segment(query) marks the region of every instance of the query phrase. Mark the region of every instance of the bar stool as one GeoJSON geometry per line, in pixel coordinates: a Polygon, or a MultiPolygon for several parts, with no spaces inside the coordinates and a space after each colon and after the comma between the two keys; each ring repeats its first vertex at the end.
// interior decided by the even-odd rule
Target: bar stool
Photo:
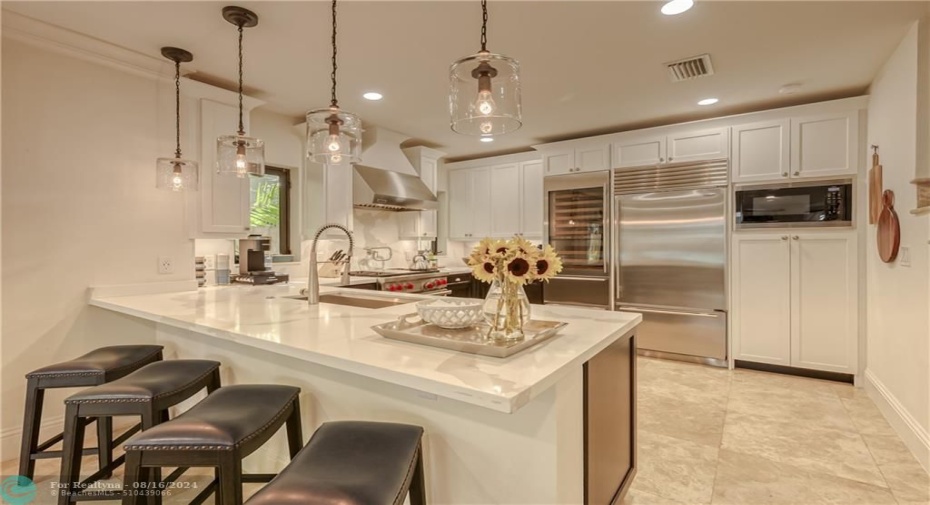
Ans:
{"type": "Polygon", "coordinates": [[[409,493],[411,505],[426,505],[421,439],[424,428],[404,424],[352,421],[322,423],[307,445],[277,477],[248,500],[246,505],[381,505],[401,505],[409,493]]]}
{"type": "MultiPolygon", "coordinates": [[[[204,388],[210,393],[220,387],[219,362],[206,360],[171,360],[152,363],[120,379],[84,390],[66,399],[65,427],[58,504],[63,505],[81,498],[88,499],[80,491],[101,478],[123,463],[125,456],[121,456],[80,483],[79,490],[73,489],[73,485],[80,480],[81,459],[83,452],[84,429],[88,418],[105,418],[109,421],[114,416],[140,416],[141,422],[133,430],[140,428],[144,431],[167,420],[169,408],[191,397],[204,388]]],[[[120,493],[111,496],[95,495],[92,499],[118,499],[122,497],[120,493]]],[[[180,469],[172,476],[176,477],[185,469],[180,469]]]]}
{"type": "MultiPolygon", "coordinates": [[[[99,348],[77,358],[38,369],[26,375],[27,383],[26,398],[19,467],[19,475],[34,480],[35,460],[60,457],[63,452],[46,450],[64,438],[62,432],[39,444],[39,439],[45,389],[57,388],[88,387],[106,383],[120,378],[150,363],[162,360],[163,347],[156,345],[123,345],[99,348]]],[[[135,432],[124,433],[118,440],[113,440],[111,424],[109,418],[97,420],[98,447],[85,450],[84,455],[98,453],[100,469],[107,467],[112,462],[112,447],[121,443],[135,432]]]]}
{"type": "MultiPolygon", "coordinates": [[[[126,443],[126,464],[123,489],[133,489],[150,487],[157,478],[150,473],[159,467],[195,466],[215,468],[215,478],[190,504],[201,504],[216,490],[216,505],[242,505],[242,482],[269,482],[275,475],[263,474],[242,474],[241,460],[261,447],[285,423],[291,458],[302,448],[302,435],[298,397],[300,388],[275,385],[236,385],[221,388],[178,417],[137,435],[126,443]]],[[[139,505],[147,498],[130,492],[123,497],[123,505],[139,505]]]]}

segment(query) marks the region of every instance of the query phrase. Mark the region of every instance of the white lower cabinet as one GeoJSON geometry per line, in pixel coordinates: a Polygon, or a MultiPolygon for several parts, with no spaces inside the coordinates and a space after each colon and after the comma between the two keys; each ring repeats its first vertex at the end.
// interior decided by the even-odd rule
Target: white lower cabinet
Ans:
{"type": "Polygon", "coordinates": [[[852,374],[856,373],[858,299],[856,231],[786,232],[741,234],[734,237],[732,252],[732,280],[734,357],[740,360],[852,374]]]}

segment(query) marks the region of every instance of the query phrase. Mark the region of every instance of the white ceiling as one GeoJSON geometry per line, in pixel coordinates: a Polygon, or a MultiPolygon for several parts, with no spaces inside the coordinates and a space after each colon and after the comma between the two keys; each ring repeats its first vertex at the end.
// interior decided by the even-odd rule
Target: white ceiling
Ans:
{"type": "MultiPolygon", "coordinates": [[[[447,70],[453,59],[475,52],[479,48],[480,2],[422,1],[418,2],[348,1],[339,5],[339,94],[341,106],[360,115],[363,121],[399,131],[459,159],[522,150],[535,143],[863,93],[913,22],[927,12],[927,2],[843,2],[716,2],[698,0],[693,10],[672,18],[659,14],[660,2],[508,2],[490,1],[489,49],[517,58],[522,64],[524,128],[487,144],[451,132],[448,125],[447,70]],[[682,83],[669,83],[662,63],[707,52],[712,55],[716,75],[682,83]],[[804,87],[795,95],[779,95],[778,88],[795,81],[804,87]],[[366,102],[360,94],[373,89],[386,95],[382,102],[366,102]],[[696,100],[712,96],[721,98],[716,106],[699,107],[696,100]]],[[[236,32],[220,15],[223,2],[3,2],[3,8],[158,58],[161,45],[174,45],[194,52],[194,78],[231,85],[236,75],[236,32]]],[[[238,3],[257,12],[261,22],[245,34],[246,89],[278,112],[300,118],[307,109],[329,105],[329,2],[250,1],[238,3]]]]}

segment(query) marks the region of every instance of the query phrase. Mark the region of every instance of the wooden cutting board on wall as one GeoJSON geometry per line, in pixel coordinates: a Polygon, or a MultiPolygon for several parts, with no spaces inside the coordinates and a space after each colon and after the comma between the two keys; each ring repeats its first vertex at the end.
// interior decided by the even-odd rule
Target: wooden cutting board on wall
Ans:
{"type": "Polygon", "coordinates": [[[877,239],[878,250],[881,260],[886,263],[894,262],[898,254],[900,243],[900,226],[898,217],[894,207],[894,193],[890,190],[885,190],[882,196],[883,207],[878,220],[877,239]]]}
{"type": "Polygon", "coordinates": [[[882,197],[883,193],[882,166],[879,162],[878,146],[872,145],[873,153],[873,165],[868,174],[869,202],[869,224],[876,224],[880,217],[882,210],[882,197]]]}

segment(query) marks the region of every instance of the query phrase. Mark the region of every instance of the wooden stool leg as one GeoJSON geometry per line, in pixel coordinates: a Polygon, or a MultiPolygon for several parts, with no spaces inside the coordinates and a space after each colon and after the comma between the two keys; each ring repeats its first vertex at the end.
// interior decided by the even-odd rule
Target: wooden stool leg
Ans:
{"type": "Polygon", "coordinates": [[[216,369],[211,375],[210,381],[207,386],[207,390],[208,394],[215,391],[221,387],[221,378],[219,369],[216,369]]]}
{"type": "Polygon", "coordinates": [[[147,475],[141,466],[141,451],[126,451],[123,485],[124,494],[122,501],[122,505],[143,505],[142,497],[136,493],[141,486],[137,483],[146,482],[143,478],[147,475]]]}
{"type": "Polygon", "coordinates": [[[416,465],[409,490],[410,505],[426,505],[425,484],[425,480],[422,450],[422,445],[417,452],[417,460],[416,465]]]}
{"type": "Polygon", "coordinates": [[[286,428],[290,457],[292,460],[303,447],[303,438],[299,404],[299,400],[295,398],[293,405],[292,411],[286,422],[286,428]]]}
{"type": "MultiPolygon", "coordinates": [[[[141,414],[141,428],[143,432],[158,424],[162,421],[163,416],[167,414],[167,410],[156,412],[153,405],[150,404],[147,409],[144,409],[141,414]]],[[[144,467],[143,473],[146,475],[146,482],[153,483],[161,481],[161,467],[144,467]]],[[[138,501],[137,504],[142,504],[157,505],[159,502],[158,497],[154,495],[149,495],[143,500],[138,501]]]]}
{"type": "MultiPolygon", "coordinates": [[[[97,439],[99,467],[101,470],[112,463],[113,459],[113,442],[112,417],[98,417],[96,421],[97,425],[97,439]]],[[[112,472],[103,475],[102,478],[106,479],[112,477],[112,472]]]]}
{"type": "Polygon", "coordinates": [[[218,466],[214,470],[214,481],[216,486],[214,493],[215,505],[223,505],[223,499],[222,490],[219,485],[220,481],[220,470],[218,466]]]}
{"type": "Polygon", "coordinates": [[[19,475],[34,479],[35,462],[32,458],[38,447],[44,396],[44,389],[39,387],[37,379],[28,379],[27,385],[22,440],[20,454],[19,475]]]}
{"type": "Polygon", "coordinates": [[[58,498],[58,505],[69,505],[71,494],[78,490],[74,490],[72,484],[80,481],[80,473],[85,431],[85,424],[79,416],[79,404],[67,404],[65,416],[64,436],[62,448],[61,471],[59,483],[60,491],[58,498]]]}
{"type": "Polygon", "coordinates": [[[220,492],[221,500],[221,505],[243,505],[241,460],[238,451],[226,451],[230,454],[224,454],[221,458],[218,470],[219,475],[218,492],[220,492]]]}

